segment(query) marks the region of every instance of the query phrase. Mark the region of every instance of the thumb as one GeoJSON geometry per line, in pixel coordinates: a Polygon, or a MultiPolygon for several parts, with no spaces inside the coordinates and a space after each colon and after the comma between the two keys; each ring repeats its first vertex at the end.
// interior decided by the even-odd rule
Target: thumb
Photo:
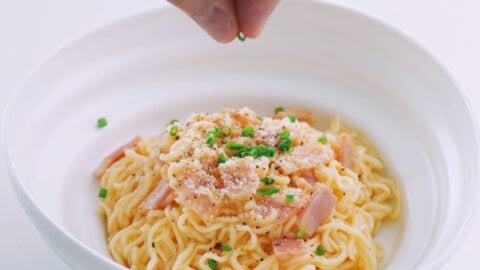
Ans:
{"type": "Polygon", "coordinates": [[[234,39],[238,32],[239,32],[236,17],[234,0],[167,0],[181,9],[190,16],[211,36],[218,41],[224,43],[228,42],[234,39]]]}

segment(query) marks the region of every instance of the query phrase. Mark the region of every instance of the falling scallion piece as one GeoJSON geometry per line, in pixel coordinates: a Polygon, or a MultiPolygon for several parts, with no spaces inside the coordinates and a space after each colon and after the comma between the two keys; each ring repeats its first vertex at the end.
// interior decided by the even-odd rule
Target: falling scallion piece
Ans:
{"type": "Polygon", "coordinates": [[[170,136],[175,137],[177,135],[178,131],[178,126],[174,125],[170,127],[169,134],[170,136]]]}
{"type": "Polygon", "coordinates": [[[284,108],[282,107],[276,107],[274,110],[274,114],[279,114],[280,112],[284,112],[284,108]]]}
{"type": "Polygon", "coordinates": [[[103,118],[99,118],[97,121],[97,126],[98,128],[102,128],[106,126],[107,126],[108,123],[106,118],[102,117],[103,118]]]}
{"type": "Polygon", "coordinates": [[[296,122],[297,118],[295,114],[289,114],[288,117],[291,123],[292,121],[292,123],[296,122]]]}
{"type": "Polygon", "coordinates": [[[242,42],[246,41],[247,37],[241,32],[239,32],[237,36],[238,40],[240,40],[242,42]]]}

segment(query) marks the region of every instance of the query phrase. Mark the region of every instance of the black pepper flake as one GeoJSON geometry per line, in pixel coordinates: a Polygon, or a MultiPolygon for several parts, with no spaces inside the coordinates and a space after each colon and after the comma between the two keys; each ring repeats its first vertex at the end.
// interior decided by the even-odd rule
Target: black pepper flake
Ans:
{"type": "Polygon", "coordinates": [[[256,225],[256,229],[259,229],[261,227],[257,226],[256,225]]]}
{"type": "Polygon", "coordinates": [[[244,222],[241,224],[246,225],[248,225],[244,222]]]}
{"type": "Polygon", "coordinates": [[[303,140],[300,145],[303,146],[304,144],[303,140]]]}
{"type": "Polygon", "coordinates": [[[215,249],[220,250],[222,248],[222,244],[220,243],[216,243],[214,247],[215,249]]]}
{"type": "Polygon", "coordinates": [[[136,173],[132,173],[132,175],[130,176],[135,177],[136,175],[136,173]]]}
{"type": "Polygon", "coordinates": [[[262,258],[260,260],[262,263],[264,259],[262,258]]]}
{"type": "Polygon", "coordinates": [[[175,138],[176,140],[180,140],[178,139],[181,137],[177,136],[175,138]]]}

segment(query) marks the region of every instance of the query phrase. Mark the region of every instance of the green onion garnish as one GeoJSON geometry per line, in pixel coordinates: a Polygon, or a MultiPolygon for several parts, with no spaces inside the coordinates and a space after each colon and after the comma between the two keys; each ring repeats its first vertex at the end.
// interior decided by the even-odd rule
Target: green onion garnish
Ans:
{"type": "Polygon", "coordinates": [[[261,116],[257,116],[257,119],[261,122],[263,122],[263,118],[261,116]]]}
{"type": "Polygon", "coordinates": [[[285,201],[288,203],[292,203],[294,200],[294,195],[290,194],[287,194],[285,197],[285,201]]]}
{"type": "Polygon", "coordinates": [[[324,134],[317,140],[320,142],[325,145],[326,143],[327,145],[328,140],[325,134],[324,134]]]}
{"type": "Polygon", "coordinates": [[[282,107],[278,107],[274,109],[274,113],[277,114],[284,111],[284,108],[282,107]]]}
{"type": "Polygon", "coordinates": [[[245,146],[241,144],[231,141],[228,141],[226,145],[227,149],[232,150],[240,150],[244,148],[245,148],[245,146]]]}
{"type": "Polygon", "coordinates": [[[174,126],[176,125],[172,126],[171,127],[169,131],[169,135],[173,137],[177,135],[178,131],[178,126],[174,126]]]}
{"type": "Polygon", "coordinates": [[[242,42],[243,42],[248,38],[241,32],[239,32],[237,36],[238,39],[242,42]]]}
{"type": "Polygon", "coordinates": [[[175,123],[180,121],[177,119],[173,119],[168,123],[171,125],[172,125],[175,123]]]}
{"type": "Polygon", "coordinates": [[[320,245],[316,248],[315,252],[317,255],[322,256],[326,253],[325,252],[324,248],[320,245]]]}
{"type": "Polygon", "coordinates": [[[308,236],[305,230],[298,228],[295,230],[295,234],[296,238],[301,239],[303,239],[307,237],[308,236]]]}
{"type": "Polygon", "coordinates": [[[212,259],[208,259],[208,265],[211,270],[217,270],[218,264],[218,262],[216,260],[212,259]]]}
{"type": "Polygon", "coordinates": [[[279,134],[279,138],[283,140],[287,139],[289,138],[290,134],[289,130],[282,130],[279,134]]]}
{"type": "Polygon", "coordinates": [[[212,146],[215,144],[216,140],[222,133],[222,132],[219,128],[215,128],[215,129],[208,132],[207,135],[206,141],[205,141],[207,145],[212,146]]]}
{"type": "Polygon", "coordinates": [[[294,123],[297,119],[296,115],[294,114],[289,114],[288,117],[290,121],[290,122],[294,123]]]}
{"type": "Polygon", "coordinates": [[[269,196],[279,192],[280,190],[279,188],[275,187],[266,187],[258,189],[256,193],[259,195],[265,196],[269,196]]]}
{"type": "Polygon", "coordinates": [[[265,177],[260,180],[266,185],[270,185],[276,182],[275,181],[273,178],[265,177]]]}
{"type": "Polygon", "coordinates": [[[222,248],[223,251],[228,251],[226,252],[231,251],[232,251],[232,247],[228,245],[224,245],[222,248]]]}
{"type": "Polygon", "coordinates": [[[98,197],[99,196],[101,198],[106,198],[108,191],[106,188],[101,187],[99,193],[98,197]]]}
{"type": "Polygon", "coordinates": [[[291,148],[292,144],[292,140],[291,140],[287,138],[287,139],[282,140],[279,144],[278,146],[279,150],[283,151],[284,152],[289,152],[291,148]]]}
{"type": "Polygon", "coordinates": [[[97,126],[98,128],[102,128],[106,126],[107,126],[108,122],[107,122],[106,118],[102,117],[101,119],[100,117],[97,121],[97,126]]]}
{"type": "Polygon", "coordinates": [[[242,131],[242,136],[245,137],[254,137],[254,128],[252,126],[249,126],[245,127],[242,131]]]}
{"type": "Polygon", "coordinates": [[[227,160],[226,156],[225,156],[222,152],[218,158],[218,163],[225,163],[227,160]]]}

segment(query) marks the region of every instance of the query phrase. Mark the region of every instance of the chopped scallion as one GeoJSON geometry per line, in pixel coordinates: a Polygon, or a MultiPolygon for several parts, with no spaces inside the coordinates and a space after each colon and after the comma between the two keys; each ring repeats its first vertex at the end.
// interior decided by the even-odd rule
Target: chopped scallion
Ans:
{"type": "Polygon", "coordinates": [[[258,189],[256,193],[259,195],[265,196],[269,196],[279,192],[281,190],[277,187],[266,187],[258,189]]]}
{"type": "Polygon", "coordinates": [[[178,131],[178,126],[174,125],[172,126],[171,126],[169,131],[169,135],[173,137],[177,135],[178,131]]]}
{"type": "Polygon", "coordinates": [[[273,178],[265,177],[260,180],[266,185],[270,185],[276,182],[275,181],[273,178]]]}
{"type": "Polygon", "coordinates": [[[297,118],[295,114],[289,114],[288,117],[291,123],[292,121],[292,123],[296,122],[297,118]]]}
{"type": "Polygon", "coordinates": [[[324,134],[317,140],[320,142],[325,145],[326,143],[327,145],[328,140],[325,134],[324,134]]]}
{"type": "Polygon", "coordinates": [[[279,134],[279,138],[283,140],[288,139],[290,135],[290,131],[288,130],[282,130],[279,134]]]}
{"type": "Polygon", "coordinates": [[[231,141],[228,141],[226,145],[227,149],[232,150],[240,150],[244,148],[245,148],[245,146],[241,144],[231,141]]]}
{"type": "Polygon", "coordinates": [[[218,159],[218,163],[225,163],[227,160],[226,156],[222,153],[221,153],[218,159]]]}
{"type": "Polygon", "coordinates": [[[242,42],[243,42],[248,38],[241,32],[239,32],[237,36],[238,39],[242,42]]]}
{"type": "Polygon", "coordinates": [[[224,245],[222,248],[223,251],[228,251],[226,252],[232,251],[233,248],[232,247],[228,245],[224,245]]]}
{"type": "Polygon", "coordinates": [[[325,252],[324,248],[320,245],[316,248],[315,252],[317,255],[322,256],[326,253],[325,252]]]}
{"type": "Polygon", "coordinates": [[[282,140],[279,144],[278,146],[279,150],[283,151],[284,152],[289,152],[291,148],[292,144],[292,140],[291,140],[287,138],[287,139],[282,140]]]}
{"type": "Polygon", "coordinates": [[[254,133],[254,128],[252,126],[249,126],[245,127],[242,131],[242,136],[245,137],[254,137],[255,131],[254,133]]]}
{"type": "Polygon", "coordinates": [[[285,197],[285,201],[288,203],[290,203],[294,202],[294,195],[290,194],[287,194],[285,197]]]}
{"type": "Polygon", "coordinates": [[[168,123],[171,125],[172,125],[175,123],[180,121],[177,119],[173,119],[168,123]]]}
{"type": "Polygon", "coordinates": [[[108,123],[106,118],[102,117],[103,118],[99,118],[97,121],[97,126],[98,128],[102,128],[106,126],[107,126],[108,123]]]}
{"type": "Polygon", "coordinates": [[[99,193],[98,197],[99,196],[101,198],[106,198],[108,191],[106,188],[101,187],[99,193]]]}
{"type": "Polygon", "coordinates": [[[282,107],[277,107],[274,109],[274,113],[277,114],[284,111],[284,108],[282,107]]]}
{"type": "Polygon", "coordinates": [[[211,270],[217,270],[218,264],[218,262],[216,260],[212,259],[208,259],[208,265],[211,270]]]}

